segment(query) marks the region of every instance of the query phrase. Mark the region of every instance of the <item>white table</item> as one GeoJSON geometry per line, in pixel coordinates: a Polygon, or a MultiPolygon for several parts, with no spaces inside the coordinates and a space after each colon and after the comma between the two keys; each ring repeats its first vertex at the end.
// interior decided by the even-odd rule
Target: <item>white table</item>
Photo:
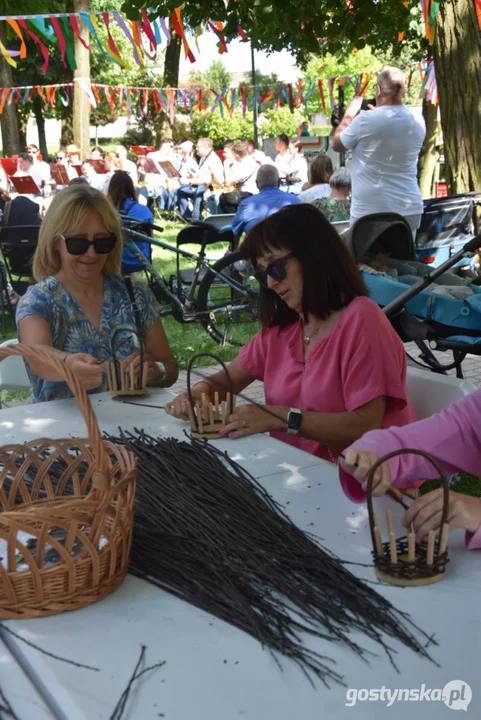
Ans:
{"type": "MultiPolygon", "coordinates": [[[[29,679],[22,668],[16,660],[14,656],[0,638],[0,686],[12,709],[21,720],[29,718],[37,720],[54,720],[55,717],[43,701],[35,686],[29,679]]],[[[4,632],[5,637],[8,643],[8,634],[4,632]]]]}
{"type": "MultiPolygon", "coordinates": [[[[57,698],[57,717],[73,720],[108,719],[129,679],[143,643],[147,646],[147,664],[166,659],[166,665],[140,681],[131,697],[126,717],[132,720],[149,720],[164,716],[168,720],[232,720],[243,717],[253,720],[316,720],[328,716],[339,718],[406,718],[437,720],[452,717],[452,709],[441,702],[396,702],[387,710],[385,702],[359,702],[353,707],[346,707],[346,689],[334,685],[330,691],[319,685],[313,689],[298,669],[282,658],[283,673],[257,641],[221,621],[131,576],[115,593],[88,608],[43,619],[6,623],[18,633],[53,653],[101,668],[99,672],[78,669],[44,656],[15,640],[16,656],[36,670],[40,692],[57,698]]],[[[436,586],[408,589],[379,586],[378,591],[411,615],[415,623],[437,638],[440,647],[430,647],[440,668],[394,642],[401,674],[397,674],[381,650],[362,635],[355,638],[363,648],[379,653],[369,666],[348,650],[308,638],[309,646],[335,659],[350,689],[392,689],[443,688],[450,680],[461,680],[470,685],[473,695],[467,717],[481,716],[480,646],[481,553],[467,553],[461,532],[450,534],[450,561],[447,577],[436,586]]],[[[355,506],[343,495],[334,466],[265,436],[254,436],[246,439],[218,441],[281,502],[297,525],[319,535],[325,545],[343,559],[363,563],[370,562],[371,547],[365,506],[355,506]]],[[[14,408],[0,412],[0,426],[4,443],[46,436],[85,435],[82,420],[74,401],[63,401],[14,408]]],[[[161,410],[131,406],[102,395],[92,400],[102,429],[110,432],[137,427],[156,434],[182,437],[185,424],[171,418],[161,410]]],[[[166,391],[156,391],[143,402],[161,405],[171,395],[166,391]]],[[[374,580],[373,569],[349,566],[358,577],[374,580]]],[[[38,719],[27,714],[20,720],[38,719]]]]}

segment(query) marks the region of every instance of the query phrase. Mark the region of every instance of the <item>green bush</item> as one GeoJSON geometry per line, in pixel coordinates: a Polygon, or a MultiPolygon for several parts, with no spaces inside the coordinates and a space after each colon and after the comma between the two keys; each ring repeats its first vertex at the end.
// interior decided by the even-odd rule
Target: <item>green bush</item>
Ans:
{"type": "Polygon", "coordinates": [[[226,111],[223,118],[220,114],[219,109],[213,111],[202,111],[193,115],[191,122],[190,137],[195,143],[200,137],[209,137],[213,142],[215,147],[222,147],[225,141],[230,139],[234,140],[249,137],[253,137],[253,113],[248,111],[244,119],[241,109],[236,109],[231,117],[226,111]]]}

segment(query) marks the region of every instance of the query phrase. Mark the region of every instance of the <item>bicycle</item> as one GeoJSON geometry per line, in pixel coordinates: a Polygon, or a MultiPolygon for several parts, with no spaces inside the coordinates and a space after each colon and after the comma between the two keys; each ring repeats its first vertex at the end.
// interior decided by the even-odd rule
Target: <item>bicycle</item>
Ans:
{"type": "MultiPolygon", "coordinates": [[[[250,340],[259,327],[257,311],[258,285],[254,277],[252,265],[248,261],[242,260],[239,250],[229,253],[212,264],[206,257],[206,245],[223,241],[222,233],[207,223],[198,222],[190,226],[197,228],[204,233],[200,251],[196,254],[148,236],[131,227],[140,224],[134,222],[124,226],[124,245],[134,253],[142,265],[142,269],[146,272],[149,286],[161,306],[161,316],[171,315],[180,323],[200,322],[211,338],[223,346],[227,344],[241,346],[250,340]],[[181,273],[177,273],[176,282],[167,282],[154,268],[150,259],[146,258],[135,244],[135,240],[147,242],[151,245],[173,252],[178,256],[196,262],[187,286],[182,282],[181,273]]],[[[157,226],[153,225],[152,230],[163,231],[157,226]]],[[[232,233],[224,235],[227,240],[232,237],[232,233]]]]}

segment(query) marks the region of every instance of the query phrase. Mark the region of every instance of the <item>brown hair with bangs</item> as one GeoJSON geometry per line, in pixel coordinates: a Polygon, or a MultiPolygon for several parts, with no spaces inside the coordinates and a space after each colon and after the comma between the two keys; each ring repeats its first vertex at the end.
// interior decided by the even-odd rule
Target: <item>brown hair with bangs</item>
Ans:
{"type": "MultiPolygon", "coordinates": [[[[304,316],[311,314],[325,321],[333,312],[347,306],[356,297],[367,296],[368,292],[354,259],[334,228],[317,208],[307,203],[288,206],[269,216],[251,228],[240,249],[242,257],[250,260],[255,267],[259,258],[274,250],[284,250],[293,254],[300,261],[303,277],[302,310],[304,316]]],[[[299,317],[274,291],[261,286],[259,300],[260,319],[263,327],[284,327],[297,321],[299,317]]]]}

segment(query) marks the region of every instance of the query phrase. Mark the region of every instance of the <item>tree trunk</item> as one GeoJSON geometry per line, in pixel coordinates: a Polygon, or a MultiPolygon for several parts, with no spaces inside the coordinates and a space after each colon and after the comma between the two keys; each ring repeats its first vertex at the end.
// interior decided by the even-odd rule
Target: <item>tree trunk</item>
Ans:
{"type": "MultiPolygon", "coordinates": [[[[180,56],[182,44],[180,36],[170,27],[171,37],[171,41],[166,50],[164,67],[163,86],[166,87],[177,88],[179,84],[179,78],[180,56]]],[[[170,123],[168,115],[160,110],[157,118],[156,127],[156,141],[158,146],[162,137],[168,138],[172,138],[172,127],[170,123]]]]}
{"type": "Polygon", "coordinates": [[[66,107],[62,105],[61,112],[61,132],[60,145],[66,146],[74,143],[73,122],[73,103],[72,99],[66,107]]]}
{"type": "Polygon", "coordinates": [[[25,112],[19,113],[18,110],[16,114],[17,118],[18,129],[19,143],[20,151],[23,152],[26,150],[27,144],[27,126],[30,115],[30,112],[25,112]]]}
{"type": "Polygon", "coordinates": [[[418,172],[420,189],[423,199],[433,197],[434,174],[436,165],[439,161],[440,157],[439,145],[437,144],[438,136],[438,109],[436,105],[428,104],[424,101],[423,104],[423,114],[426,124],[426,137],[420,154],[418,172]]]}
{"type": "Polygon", "coordinates": [[[45,123],[41,98],[36,93],[33,103],[33,109],[37,125],[38,137],[38,144],[40,152],[45,162],[48,162],[48,153],[46,140],[45,123]]]}
{"type": "MultiPolygon", "coordinates": [[[[75,58],[77,64],[77,68],[74,72],[74,85],[73,121],[74,141],[80,151],[80,155],[82,159],[87,158],[90,153],[90,111],[89,98],[82,86],[86,87],[90,85],[90,57],[89,52],[82,44],[76,35],[74,41],[75,58]]],[[[74,12],[90,12],[90,0],[74,0],[74,12]]],[[[81,24],[81,36],[88,45],[89,37],[89,33],[85,25],[81,24]]]]}
{"type": "MultiPolygon", "coordinates": [[[[3,152],[4,156],[10,156],[14,154],[18,154],[21,150],[16,105],[12,103],[11,105],[6,104],[0,117],[0,124],[1,128],[3,152]]],[[[12,87],[13,83],[11,67],[0,54],[0,87],[5,88],[12,87]]],[[[5,47],[8,47],[6,36],[6,30],[5,23],[3,20],[0,24],[0,40],[5,47]]]]}
{"type": "Polygon", "coordinates": [[[443,0],[436,17],[436,31],[433,52],[439,96],[446,165],[446,178],[450,194],[481,189],[481,144],[480,140],[481,120],[481,39],[476,20],[473,0],[443,0]]]}

